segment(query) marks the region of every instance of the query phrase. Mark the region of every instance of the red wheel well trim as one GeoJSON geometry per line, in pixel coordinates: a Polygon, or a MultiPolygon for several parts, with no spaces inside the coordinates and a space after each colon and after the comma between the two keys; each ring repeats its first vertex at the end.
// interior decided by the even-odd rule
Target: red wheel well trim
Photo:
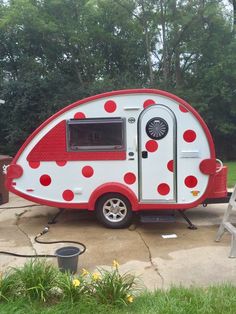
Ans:
{"type": "Polygon", "coordinates": [[[205,122],[194,108],[190,106],[187,102],[175,95],[165,91],[153,89],[129,89],[127,90],[121,90],[109,92],[104,93],[89,97],[75,102],[65,107],[50,117],[39,126],[26,140],[19,150],[14,158],[12,163],[16,163],[19,157],[23,151],[32,139],[47,125],[54,119],[67,111],[72,109],[77,106],[84,104],[88,102],[103,98],[115,96],[119,95],[138,94],[151,94],[164,96],[172,99],[185,106],[188,110],[194,114],[203,128],[205,132],[209,145],[211,154],[211,158],[215,158],[215,152],[213,140],[211,136],[210,132],[205,122]]]}
{"type": "Polygon", "coordinates": [[[100,197],[105,194],[110,193],[117,193],[121,194],[126,197],[130,201],[133,212],[134,211],[138,210],[138,200],[135,194],[131,189],[124,185],[120,183],[112,182],[107,183],[103,184],[94,190],[90,197],[88,204],[88,210],[93,211],[91,210],[95,210],[96,203],[99,198],[100,197]]]}

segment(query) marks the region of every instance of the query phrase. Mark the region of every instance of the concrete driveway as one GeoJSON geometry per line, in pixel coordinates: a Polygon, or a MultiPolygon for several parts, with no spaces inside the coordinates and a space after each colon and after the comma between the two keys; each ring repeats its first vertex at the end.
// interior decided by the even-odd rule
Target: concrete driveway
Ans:
{"type": "MultiPolygon", "coordinates": [[[[185,221],[178,214],[176,222],[148,224],[141,223],[136,217],[133,225],[128,229],[115,230],[105,228],[97,222],[93,213],[73,211],[65,211],[59,218],[57,223],[50,226],[49,232],[41,238],[46,241],[61,240],[72,240],[83,242],[87,247],[87,252],[79,257],[78,272],[83,268],[93,271],[97,267],[109,267],[115,258],[119,263],[121,271],[129,271],[139,276],[142,282],[148,289],[163,288],[168,288],[172,285],[192,286],[190,285],[204,286],[219,283],[230,282],[236,284],[236,259],[228,257],[230,249],[231,236],[226,232],[219,244],[214,241],[218,228],[227,205],[209,205],[207,208],[199,207],[188,211],[187,215],[198,228],[197,230],[189,230],[185,221]],[[177,234],[177,238],[165,239],[161,235],[177,234]]],[[[42,231],[49,219],[56,213],[57,209],[32,203],[10,194],[10,202],[0,206],[0,250],[10,251],[22,254],[54,254],[56,249],[66,244],[45,245],[34,243],[34,236],[42,231]]],[[[23,265],[26,259],[4,255],[0,255],[0,270],[3,271],[10,267],[23,265]]],[[[57,264],[56,259],[51,258],[51,262],[57,264]]]]}

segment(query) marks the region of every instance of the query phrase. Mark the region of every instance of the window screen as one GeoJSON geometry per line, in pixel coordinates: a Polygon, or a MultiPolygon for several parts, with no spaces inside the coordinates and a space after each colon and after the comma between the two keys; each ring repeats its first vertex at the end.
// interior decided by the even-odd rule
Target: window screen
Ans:
{"type": "Polygon", "coordinates": [[[68,150],[71,151],[97,150],[100,151],[113,150],[120,151],[125,149],[124,136],[124,119],[120,118],[102,118],[98,119],[69,120],[67,123],[68,145],[68,150]]]}

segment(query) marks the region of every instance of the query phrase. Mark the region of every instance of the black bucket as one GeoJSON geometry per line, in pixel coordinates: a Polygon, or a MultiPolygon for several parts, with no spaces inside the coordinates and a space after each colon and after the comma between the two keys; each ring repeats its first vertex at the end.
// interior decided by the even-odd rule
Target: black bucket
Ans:
{"type": "Polygon", "coordinates": [[[65,272],[76,273],[78,264],[78,257],[81,253],[80,249],[78,247],[68,246],[67,247],[63,247],[59,249],[56,250],[55,255],[57,256],[58,264],[59,269],[63,272],[65,272]]]}

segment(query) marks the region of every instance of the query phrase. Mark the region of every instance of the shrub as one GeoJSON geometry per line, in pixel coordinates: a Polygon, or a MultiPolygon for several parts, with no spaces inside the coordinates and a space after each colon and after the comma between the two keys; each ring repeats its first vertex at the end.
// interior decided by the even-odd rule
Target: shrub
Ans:
{"type": "Polygon", "coordinates": [[[18,289],[23,296],[27,297],[32,300],[47,301],[51,294],[52,289],[56,286],[58,274],[58,269],[44,260],[41,261],[37,259],[32,260],[24,265],[23,268],[14,268],[14,276],[17,283],[18,289]]]}
{"type": "Polygon", "coordinates": [[[8,274],[0,278],[0,301],[10,301],[20,297],[22,299],[26,298],[31,301],[49,302],[58,301],[63,299],[72,303],[82,299],[87,299],[87,302],[98,303],[106,305],[127,304],[133,302],[133,294],[136,283],[135,277],[128,273],[120,274],[119,269],[119,264],[113,260],[113,267],[111,271],[103,269],[98,269],[98,272],[90,273],[84,269],[80,275],[74,276],[69,273],[62,273],[55,267],[44,260],[42,261],[36,259],[28,262],[21,268],[15,268],[8,274]]]}
{"type": "Polygon", "coordinates": [[[134,297],[133,296],[134,288],[136,284],[136,279],[133,275],[128,273],[120,274],[119,269],[119,265],[117,261],[113,261],[113,267],[112,272],[104,269],[98,269],[98,273],[89,274],[90,280],[90,290],[92,294],[97,300],[99,303],[108,304],[119,304],[117,303],[127,304],[133,302],[134,297]]]}
{"type": "Polygon", "coordinates": [[[9,301],[17,292],[15,288],[16,288],[15,276],[11,272],[4,275],[1,272],[0,275],[0,301],[9,301]]]}
{"type": "Polygon", "coordinates": [[[89,287],[88,287],[87,283],[82,276],[73,277],[70,273],[60,273],[58,277],[58,281],[57,285],[59,290],[61,293],[63,298],[68,299],[72,302],[73,302],[84,296],[88,295],[89,291],[89,287]]]}

